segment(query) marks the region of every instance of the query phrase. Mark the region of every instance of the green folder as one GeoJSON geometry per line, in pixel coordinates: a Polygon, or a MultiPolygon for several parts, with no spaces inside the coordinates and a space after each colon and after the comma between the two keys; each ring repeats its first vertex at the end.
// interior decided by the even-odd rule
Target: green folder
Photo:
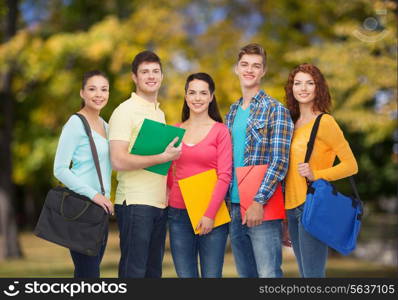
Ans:
{"type": "MultiPolygon", "coordinates": [[[[142,155],[154,155],[158,154],[163,153],[167,146],[174,138],[178,136],[179,138],[175,146],[178,146],[180,144],[185,133],[185,129],[165,124],[155,121],[147,119],[144,119],[143,123],[133,146],[130,152],[131,154],[142,155]]],[[[163,175],[167,175],[167,174],[172,162],[170,161],[168,162],[152,166],[144,169],[152,172],[163,175]]]]}

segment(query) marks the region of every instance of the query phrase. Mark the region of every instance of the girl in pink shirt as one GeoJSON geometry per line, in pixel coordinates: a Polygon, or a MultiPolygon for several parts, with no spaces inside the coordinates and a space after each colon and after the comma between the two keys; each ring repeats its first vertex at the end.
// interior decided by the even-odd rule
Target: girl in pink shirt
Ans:
{"type": "Polygon", "coordinates": [[[228,232],[228,224],[213,227],[215,216],[225,196],[231,179],[232,151],[231,139],[228,129],[222,122],[214,93],[216,87],[213,80],[207,73],[196,73],[188,76],[185,86],[185,99],[182,112],[182,122],[176,125],[186,130],[182,143],[182,153],[179,159],[173,162],[168,178],[169,198],[169,217],[170,245],[177,276],[195,278],[199,276],[197,259],[199,255],[201,269],[201,277],[221,277],[226,243],[228,232]],[[195,236],[178,183],[177,181],[211,169],[216,169],[218,178],[210,203],[196,228],[201,232],[195,236]]]}

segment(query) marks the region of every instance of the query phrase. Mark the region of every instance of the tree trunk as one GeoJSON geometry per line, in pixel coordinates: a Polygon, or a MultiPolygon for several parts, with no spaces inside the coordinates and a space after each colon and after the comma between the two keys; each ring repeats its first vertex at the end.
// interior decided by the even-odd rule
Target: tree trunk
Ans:
{"type": "MultiPolygon", "coordinates": [[[[2,120],[0,136],[0,170],[1,168],[0,177],[0,260],[12,257],[21,257],[22,253],[19,245],[17,227],[13,203],[15,203],[14,194],[14,185],[12,181],[12,155],[11,150],[12,134],[14,115],[14,100],[11,89],[13,76],[13,70],[11,66],[8,70],[1,74],[1,84],[0,91],[2,120]]],[[[12,38],[16,32],[18,13],[18,0],[6,0],[8,10],[6,23],[5,42],[12,38]]]]}

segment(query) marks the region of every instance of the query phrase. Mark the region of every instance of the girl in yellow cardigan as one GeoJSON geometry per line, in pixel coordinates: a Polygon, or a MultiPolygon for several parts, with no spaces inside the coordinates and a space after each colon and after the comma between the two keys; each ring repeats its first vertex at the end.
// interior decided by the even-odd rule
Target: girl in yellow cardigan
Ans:
{"type": "Polygon", "coordinates": [[[291,242],[298,264],[301,277],[325,277],[325,268],[327,256],[328,246],[306,232],[301,223],[301,215],[303,211],[307,188],[306,179],[312,181],[322,178],[329,181],[337,180],[357,173],[358,169],[356,161],[351,149],[340,128],[333,117],[327,114],[322,117],[315,141],[313,151],[309,163],[303,163],[312,127],[317,116],[322,113],[329,113],[331,101],[327,83],[319,69],[312,64],[301,64],[290,72],[285,88],[287,105],[295,124],[295,128],[291,144],[289,166],[285,181],[285,206],[288,218],[288,230],[291,242]],[[341,160],[337,165],[333,166],[336,156],[341,160]]]}

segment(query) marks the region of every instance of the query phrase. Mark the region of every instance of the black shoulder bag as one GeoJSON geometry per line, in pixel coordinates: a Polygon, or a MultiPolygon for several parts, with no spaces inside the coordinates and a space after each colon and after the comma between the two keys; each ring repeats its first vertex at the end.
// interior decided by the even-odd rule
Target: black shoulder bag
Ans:
{"type": "MultiPolygon", "coordinates": [[[[107,230],[108,230],[108,215],[103,208],[95,203],[87,197],[76,193],[65,187],[58,186],[49,190],[37,224],[34,231],[35,235],[46,240],[87,255],[94,256],[98,254],[100,248],[107,230]]],[[[101,187],[101,194],[105,194],[99,163],[98,155],[88,122],[82,114],[75,113],[82,121],[89,140],[93,158],[101,187]]]]}

